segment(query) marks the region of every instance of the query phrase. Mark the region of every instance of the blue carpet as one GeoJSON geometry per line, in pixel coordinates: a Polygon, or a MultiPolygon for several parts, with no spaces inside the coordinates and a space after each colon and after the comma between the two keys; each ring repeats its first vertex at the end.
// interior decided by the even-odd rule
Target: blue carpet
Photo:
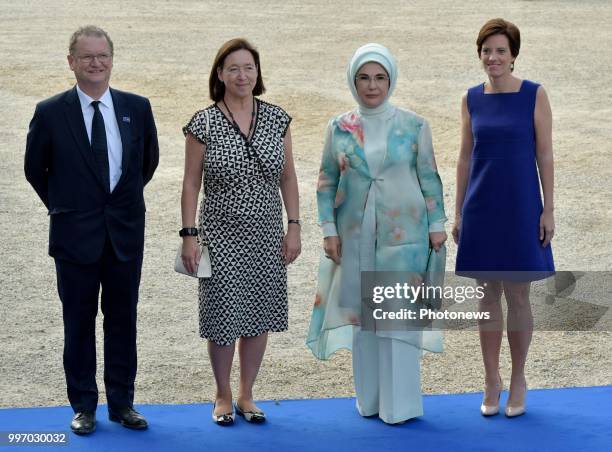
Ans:
{"type": "MultiPolygon", "coordinates": [[[[262,425],[251,425],[238,418],[234,426],[223,428],[213,424],[210,417],[211,405],[140,405],[136,407],[149,419],[150,427],[147,431],[131,431],[107,420],[105,406],[99,406],[97,431],[89,437],[78,437],[70,432],[68,446],[16,447],[16,451],[47,449],[101,451],[255,451],[335,451],[476,451],[612,451],[612,386],[600,387],[533,390],[529,392],[527,414],[518,418],[508,419],[501,415],[485,419],[478,413],[482,394],[431,395],[424,398],[425,416],[398,426],[388,426],[376,418],[362,418],[356,413],[354,399],[327,399],[261,402],[260,407],[267,412],[269,421],[262,425]]],[[[67,431],[72,412],[68,406],[47,408],[20,408],[0,410],[0,431],[67,431]]],[[[3,451],[12,446],[0,447],[3,451]]]]}

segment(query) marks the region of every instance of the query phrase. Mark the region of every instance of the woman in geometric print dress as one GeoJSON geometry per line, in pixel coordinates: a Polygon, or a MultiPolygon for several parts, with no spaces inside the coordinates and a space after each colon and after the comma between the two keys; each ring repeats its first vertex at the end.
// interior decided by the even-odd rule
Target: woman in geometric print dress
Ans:
{"type": "Polygon", "coordinates": [[[529,299],[530,282],[550,276],[555,271],[550,243],[554,233],[553,188],[552,118],[549,102],[543,87],[528,80],[521,80],[512,74],[520,46],[520,33],[515,25],[502,19],[491,19],[481,29],[476,41],[478,53],[488,80],[468,90],[462,101],[462,138],[457,170],[456,218],[453,234],[457,247],[456,274],[476,277],[485,288],[485,295],[480,304],[480,310],[490,312],[491,319],[480,324],[480,338],[485,370],[485,390],[480,412],[485,416],[497,414],[503,386],[499,370],[499,360],[503,331],[503,317],[500,300],[503,290],[508,306],[507,333],[512,361],[509,394],[505,410],[506,417],[514,417],[524,413],[527,388],[524,371],[533,328],[533,321],[529,299]],[[544,196],[543,206],[540,192],[540,182],[544,196]]]}
{"type": "MultiPolygon", "coordinates": [[[[208,245],[212,269],[212,277],[199,279],[199,331],[201,336],[208,339],[208,350],[217,388],[212,418],[218,425],[230,425],[234,419],[234,409],[249,422],[263,422],[266,416],[254,405],[252,389],[265,351],[269,331],[286,331],[288,323],[286,266],[295,260],[300,252],[300,233],[298,187],[292,154],[289,126],[291,119],[283,109],[255,98],[265,92],[257,49],[244,39],[231,39],[218,50],[209,79],[210,96],[214,104],[197,112],[183,130],[186,137],[186,160],[181,202],[183,228],[194,228],[198,194],[203,180],[203,193],[199,213],[199,240],[208,245]],[[229,380],[237,338],[240,364],[240,385],[235,406],[229,380]],[[286,235],[282,224],[282,207],[280,189],[289,221],[286,235]]],[[[195,236],[184,236],[182,256],[187,271],[195,270],[200,255],[195,236]]]]}

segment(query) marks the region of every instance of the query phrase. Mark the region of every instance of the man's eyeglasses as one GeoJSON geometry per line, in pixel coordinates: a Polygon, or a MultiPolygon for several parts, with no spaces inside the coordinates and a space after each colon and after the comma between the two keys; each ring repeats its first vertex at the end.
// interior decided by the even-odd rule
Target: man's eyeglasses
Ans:
{"type": "Polygon", "coordinates": [[[93,59],[97,59],[100,63],[106,63],[112,58],[111,54],[104,53],[102,54],[77,56],[77,59],[87,64],[89,64],[95,60],[93,59]]]}

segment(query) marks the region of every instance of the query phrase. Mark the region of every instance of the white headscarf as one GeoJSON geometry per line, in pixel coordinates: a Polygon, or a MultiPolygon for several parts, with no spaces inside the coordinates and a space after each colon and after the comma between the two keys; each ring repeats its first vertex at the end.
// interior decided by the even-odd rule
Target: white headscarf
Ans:
{"type": "Polygon", "coordinates": [[[362,46],[356,50],[349,63],[347,70],[347,81],[351,92],[353,96],[362,109],[370,109],[364,105],[357,93],[355,82],[355,77],[360,67],[367,63],[372,62],[378,63],[387,71],[390,80],[390,84],[387,96],[383,104],[386,104],[391,96],[396,86],[398,69],[395,58],[387,48],[377,43],[369,43],[362,46]]]}

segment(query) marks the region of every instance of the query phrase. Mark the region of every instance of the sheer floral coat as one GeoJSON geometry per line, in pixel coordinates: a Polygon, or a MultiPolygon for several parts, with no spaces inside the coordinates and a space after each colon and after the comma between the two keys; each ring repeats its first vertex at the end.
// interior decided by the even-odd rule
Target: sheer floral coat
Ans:
{"type": "MultiPolygon", "coordinates": [[[[339,235],[342,245],[342,260],[339,266],[323,256],[320,261],[318,285],[307,343],[317,357],[325,359],[339,348],[350,348],[353,329],[340,327],[358,324],[360,312],[360,274],[361,270],[425,272],[430,257],[429,232],[443,231],[446,218],[444,211],[442,185],[435,163],[430,128],[425,119],[410,111],[397,108],[389,122],[386,154],[377,174],[371,174],[364,153],[364,134],[358,110],[343,114],[331,120],[328,127],[318,182],[317,197],[319,220],[325,235],[339,235]],[[365,264],[360,257],[360,242],[366,202],[371,191],[375,191],[375,243],[374,262],[365,264]]],[[[444,257],[436,263],[439,271],[444,272],[444,257]]]]}

